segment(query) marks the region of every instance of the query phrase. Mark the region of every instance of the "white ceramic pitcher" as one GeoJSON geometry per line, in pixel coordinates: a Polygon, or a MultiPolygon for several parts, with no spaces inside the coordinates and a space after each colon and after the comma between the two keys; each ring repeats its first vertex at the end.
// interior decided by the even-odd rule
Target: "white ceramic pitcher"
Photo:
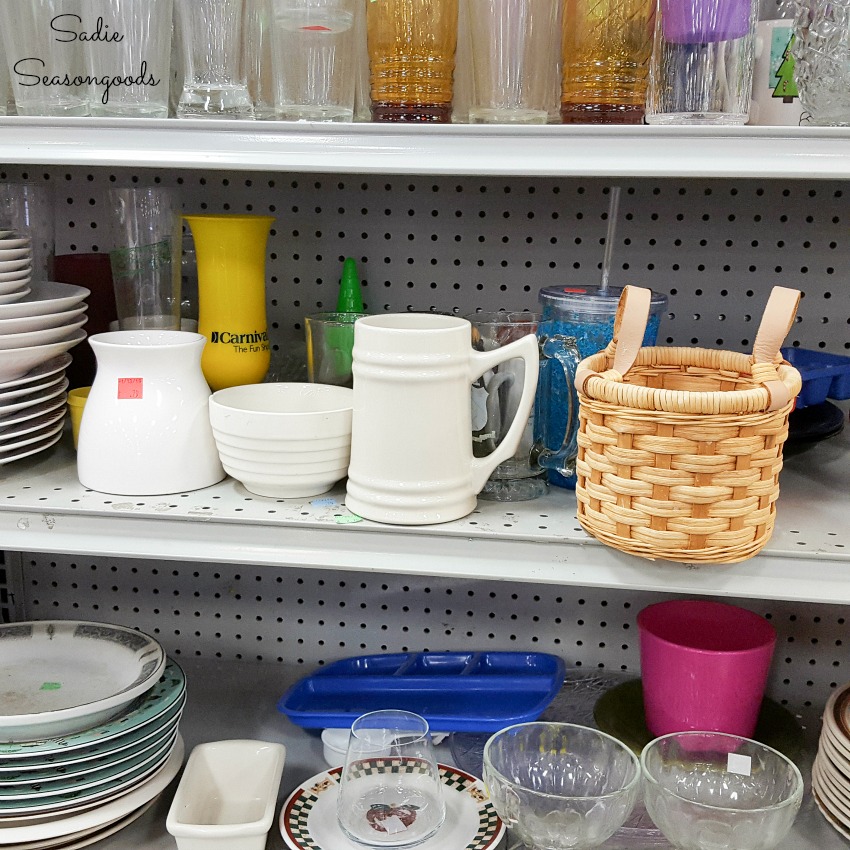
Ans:
{"type": "Polygon", "coordinates": [[[195,333],[162,330],[116,331],[92,336],[89,340],[97,360],[97,372],[81,418],[77,455],[78,478],[85,487],[105,493],[142,496],[184,492],[210,486],[225,477],[211,429],[208,408],[210,390],[201,371],[200,361],[206,337],[195,333]]]}
{"type": "Polygon", "coordinates": [[[364,518],[388,523],[418,525],[440,523],[463,517],[474,510],[478,494],[494,468],[514,454],[531,411],[538,374],[538,350],[536,337],[532,334],[492,351],[480,353],[472,349],[470,321],[445,315],[407,313],[366,317],[356,320],[353,351],[354,398],[351,453],[346,503],[350,511],[364,518]],[[526,364],[521,398],[514,420],[497,449],[485,458],[474,458],[471,437],[471,385],[482,373],[513,357],[522,357],[526,364]]]}

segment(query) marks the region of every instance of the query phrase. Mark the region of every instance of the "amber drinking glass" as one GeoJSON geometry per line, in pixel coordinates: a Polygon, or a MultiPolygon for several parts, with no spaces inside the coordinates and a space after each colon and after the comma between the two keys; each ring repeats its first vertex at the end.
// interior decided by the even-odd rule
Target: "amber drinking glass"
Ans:
{"type": "Polygon", "coordinates": [[[458,0],[373,0],[367,4],[367,38],[370,67],[371,113],[373,121],[450,123],[451,119],[458,22],[458,0]]]}

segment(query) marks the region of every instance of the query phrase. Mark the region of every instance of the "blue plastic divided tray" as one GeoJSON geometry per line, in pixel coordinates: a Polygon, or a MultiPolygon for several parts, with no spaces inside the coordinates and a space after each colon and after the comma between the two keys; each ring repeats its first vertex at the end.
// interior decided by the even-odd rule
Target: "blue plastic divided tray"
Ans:
{"type": "Polygon", "coordinates": [[[801,391],[797,398],[796,409],[823,403],[827,398],[842,400],[850,398],[850,357],[814,350],[790,347],[781,349],[782,356],[800,372],[803,382],[801,391]]]}
{"type": "Polygon", "coordinates": [[[565,678],[565,664],[558,656],[542,653],[510,652],[425,652],[358,656],[331,663],[297,682],[279,700],[277,708],[296,724],[306,728],[347,728],[359,716],[370,711],[393,708],[412,711],[425,717],[434,732],[468,731],[473,732],[492,732],[513,724],[537,719],[559,691],[565,678]]]}

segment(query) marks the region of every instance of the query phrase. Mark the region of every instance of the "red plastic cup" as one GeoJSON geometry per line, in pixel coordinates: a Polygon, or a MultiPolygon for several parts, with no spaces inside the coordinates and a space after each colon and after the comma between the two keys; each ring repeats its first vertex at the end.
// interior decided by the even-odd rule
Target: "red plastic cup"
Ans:
{"type": "Polygon", "coordinates": [[[761,616],[733,605],[704,600],[674,600],[647,606],[638,615],[642,684],[647,727],[654,736],[683,731],[711,731],[751,737],[755,729],[776,642],[775,629],[761,616]]]}

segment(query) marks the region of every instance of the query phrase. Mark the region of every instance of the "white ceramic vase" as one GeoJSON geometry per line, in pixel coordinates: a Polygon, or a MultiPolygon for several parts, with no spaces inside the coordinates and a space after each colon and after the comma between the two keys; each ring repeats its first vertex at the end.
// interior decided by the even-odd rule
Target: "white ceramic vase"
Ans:
{"type": "Polygon", "coordinates": [[[470,321],[449,315],[408,313],[371,316],[356,320],[353,351],[354,403],[346,504],[350,511],[365,518],[388,523],[418,525],[452,521],[473,512],[478,495],[494,468],[514,455],[531,411],[538,375],[538,346],[534,333],[492,351],[480,353],[473,349],[470,321]],[[471,384],[482,374],[508,359],[520,357],[525,363],[522,392],[514,419],[496,450],[486,457],[474,458],[472,444],[471,384]]]}
{"type": "Polygon", "coordinates": [[[200,360],[206,338],[199,334],[179,331],[145,330],[97,334],[88,339],[97,359],[96,376],[81,418],[77,456],[78,478],[85,487],[110,494],[145,496],[191,491],[213,485],[225,477],[213,437],[208,410],[210,391],[201,371],[200,360]]]}

